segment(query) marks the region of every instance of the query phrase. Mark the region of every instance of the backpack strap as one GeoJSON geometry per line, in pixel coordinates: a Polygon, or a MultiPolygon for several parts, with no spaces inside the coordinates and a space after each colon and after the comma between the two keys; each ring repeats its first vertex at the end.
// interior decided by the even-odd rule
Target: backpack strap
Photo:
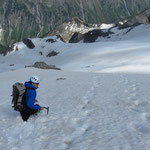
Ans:
{"type": "Polygon", "coordinates": [[[25,108],[26,110],[28,108],[26,102],[26,95],[27,91],[32,89],[34,88],[26,88],[26,90],[22,98],[22,104],[25,108]]]}

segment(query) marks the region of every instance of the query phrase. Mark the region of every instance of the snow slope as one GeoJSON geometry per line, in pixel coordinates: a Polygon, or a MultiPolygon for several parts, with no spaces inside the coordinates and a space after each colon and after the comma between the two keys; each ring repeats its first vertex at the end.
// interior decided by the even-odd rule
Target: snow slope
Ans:
{"type": "Polygon", "coordinates": [[[150,37],[150,25],[141,25],[136,27],[131,30],[131,28],[124,29],[119,31],[118,28],[114,28],[111,30],[115,33],[111,35],[109,39],[104,38],[100,38],[94,43],[75,43],[77,44],[64,43],[57,39],[57,43],[50,43],[46,42],[47,39],[52,38],[57,38],[55,37],[49,37],[42,39],[34,39],[32,40],[36,47],[32,50],[27,48],[23,43],[16,43],[16,47],[20,50],[11,53],[4,57],[0,55],[0,72],[1,72],[23,68],[24,66],[33,65],[37,61],[45,61],[47,64],[54,65],[64,70],[72,71],[93,72],[100,72],[106,73],[111,72],[142,73],[150,73],[150,45],[149,41],[150,37]],[[52,51],[60,52],[57,56],[53,57],[45,57],[52,51]],[[43,52],[43,55],[40,55],[39,52],[43,52]]]}
{"type": "Polygon", "coordinates": [[[1,98],[0,102],[0,149],[11,150],[18,150],[22,149],[27,150],[38,150],[42,149],[57,150],[125,150],[150,150],[150,104],[149,100],[150,94],[149,90],[150,86],[150,80],[149,75],[123,74],[110,74],[88,73],[80,73],[60,71],[43,70],[30,68],[18,70],[0,74],[0,81],[2,89],[0,91],[1,98]],[[37,117],[31,117],[27,123],[23,122],[18,112],[13,111],[10,105],[11,86],[14,82],[18,81],[22,82],[26,81],[31,74],[38,74],[42,80],[38,92],[38,99],[40,104],[51,107],[48,117],[45,110],[37,117]]]}
{"type": "Polygon", "coordinates": [[[115,32],[109,39],[100,38],[94,43],[89,44],[81,43],[75,44],[63,43],[57,39],[57,43],[50,43],[46,42],[47,39],[56,37],[48,37],[44,39],[32,39],[36,47],[33,50],[29,49],[22,43],[18,43],[15,45],[20,50],[12,52],[6,56],[0,56],[0,81],[1,85],[0,94],[0,150],[41,150],[45,149],[50,150],[150,150],[150,104],[149,100],[150,94],[149,90],[150,88],[150,46],[149,42],[150,36],[150,25],[142,25],[131,29],[118,30],[116,27],[111,30],[115,32]],[[48,116],[45,110],[40,113],[39,116],[32,116],[28,122],[23,122],[19,113],[14,111],[11,107],[11,99],[12,85],[16,82],[24,82],[28,80],[30,76],[36,74],[42,79],[38,91],[37,98],[41,106],[50,106],[50,111],[48,116]],[[44,70],[32,68],[24,68],[24,66],[31,65],[37,61],[44,61],[49,64],[54,65],[63,69],[62,71],[48,70],[44,70]],[[53,50],[60,53],[54,57],[46,57],[47,54],[53,50]],[[44,55],[39,55],[40,51],[44,55]]]}

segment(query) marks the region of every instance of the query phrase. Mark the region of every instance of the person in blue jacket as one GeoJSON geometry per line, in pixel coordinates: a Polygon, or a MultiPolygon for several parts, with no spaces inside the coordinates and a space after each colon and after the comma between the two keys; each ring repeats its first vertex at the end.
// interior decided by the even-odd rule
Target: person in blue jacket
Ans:
{"type": "Polygon", "coordinates": [[[39,77],[35,76],[31,76],[33,77],[30,77],[30,81],[26,82],[25,81],[25,86],[27,90],[26,95],[26,102],[25,100],[26,109],[20,112],[20,113],[22,117],[23,121],[27,121],[29,119],[30,115],[36,114],[39,110],[40,111],[44,109],[44,107],[42,107],[38,104],[35,104],[36,101],[37,103],[36,94],[36,89],[38,88],[40,81],[39,77]]]}

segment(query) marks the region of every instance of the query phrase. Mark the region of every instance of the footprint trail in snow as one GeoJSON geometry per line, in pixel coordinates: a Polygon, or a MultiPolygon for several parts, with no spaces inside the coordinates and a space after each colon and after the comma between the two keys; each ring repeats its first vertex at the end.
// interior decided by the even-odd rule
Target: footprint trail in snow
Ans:
{"type": "MultiPolygon", "coordinates": [[[[38,93],[38,97],[43,105],[47,104],[50,108],[49,116],[44,110],[38,117],[31,117],[27,123],[22,122],[19,114],[10,108],[10,98],[8,94],[6,94],[11,92],[10,86],[19,78],[15,75],[20,73],[19,69],[17,72],[12,72],[9,74],[0,74],[0,81],[4,88],[0,90],[0,95],[3,95],[2,99],[7,100],[0,103],[0,121],[0,149],[15,150],[26,149],[24,150],[34,149],[38,150],[42,149],[65,150],[95,150],[99,149],[104,150],[149,150],[150,146],[150,104],[149,100],[150,94],[149,90],[150,88],[150,84],[149,75],[113,74],[81,73],[46,71],[46,75],[42,70],[36,70],[42,79],[38,93]],[[6,86],[4,78],[8,79],[13,76],[13,81],[9,81],[6,86]],[[55,80],[58,78],[64,78],[67,80],[55,80]]],[[[36,71],[28,68],[27,70],[21,70],[24,79],[36,71]]]]}

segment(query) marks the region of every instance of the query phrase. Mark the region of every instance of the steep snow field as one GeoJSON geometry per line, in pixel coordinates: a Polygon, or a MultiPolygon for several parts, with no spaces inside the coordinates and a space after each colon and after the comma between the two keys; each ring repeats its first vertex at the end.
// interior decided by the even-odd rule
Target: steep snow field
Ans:
{"type": "Polygon", "coordinates": [[[149,90],[150,88],[150,80],[149,75],[106,74],[90,73],[80,73],[60,71],[52,71],[29,68],[0,74],[0,81],[1,85],[0,96],[1,94],[0,105],[0,149],[11,150],[18,150],[22,149],[27,150],[38,150],[42,149],[57,150],[115,150],[150,150],[150,104],[149,100],[150,94],[149,90]],[[50,111],[48,116],[45,110],[38,116],[31,117],[27,123],[23,122],[18,112],[13,111],[10,105],[10,101],[11,87],[14,82],[23,82],[27,80],[31,74],[38,74],[41,79],[40,88],[37,90],[39,103],[44,106],[50,106],[50,111]]]}
{"type": "Polygon", "coordinates": [[[116,27],[111,30],[116,34],[111,34],[109,39],[104,38],[100,38],[94,43],[78,43],[74,44],[64,43],[57,39],[57,42],[53,43],[46,42],[47,39],[52,38],[57,38],[55,37],[49,37],[42,39],[34,39],[32,40],[35,45],[35,49],[29,49],[22,43],[18,43],[14,46],[19,48],[17,52],[12,52],[5,57],[0,56],[0,72],[12,70],[22,68],[28,65],[33,65],[37,61],[44,61],[48,64],[57,66],[64,70],[72,71],[89,72],[104,72],[102,73],[118,72],[145,73],[150,72],[150,41],[149,43],[150,35],[150,25],[141,25],[137,27],[132,29],[128,28],[127,29],[119,30],[116,27]],[[45,57],[52,51],[60,52],[57,56],[53,57],[45,57]],[[43,55],[40,55],[39,52],[43,52],[43,55]]]}
{"type": "Polygon", "coordinates": [[[109,39],[100,38],[94,43],[79,43],[75,44],[63,43],[57,39],[57,43],[49,43],[45,40],[57,37],[48,37],[44,39],[32,39],[36,47],[33,49],[28,49],[22,42],[15,44],[18,50],[10,53],[6,56],[0,56],[0,81],[1,85],[0,94],[0,150],[62,150],[150,150],[150,91],[150,46],[149,42],[150,36],[150,25],[141,25],[131,30],[129,29],[118,30],[116,27],[111,30],[115,32],[109,39]],[[50,106],[49,116],[44,109],[38,116],[32,116],[28,122],[23,122],[19,113],[14,111],[11,107],[11,99],[12,85],[16,82],[24,82],[28,80],[31,75],[37,75],[42,79],[38,91],[37,98],[41,106],[50,106]],[[37,61],[45,61],[47,64],[59,66],[63,71],[35,69],[36,68],[23,68],[25,66],[34,64],[37,61]],[[45,57],[53,50],[60,53],[54,57],[45,57]],[[44,55],[39,55],[40,51],[44,55]]]}

